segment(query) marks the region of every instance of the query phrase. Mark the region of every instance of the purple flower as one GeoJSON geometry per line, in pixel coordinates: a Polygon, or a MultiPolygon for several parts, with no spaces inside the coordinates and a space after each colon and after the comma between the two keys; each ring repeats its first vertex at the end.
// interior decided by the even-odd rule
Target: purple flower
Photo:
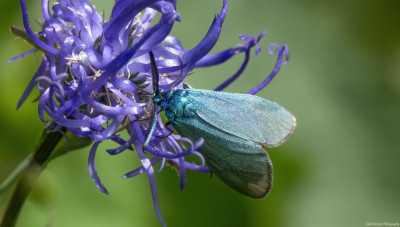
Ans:
{"type": "MultiPolygon", "coordinates": [[[[40,66],[20,99],[17,108],[21,106],[35,86],[41,93],[38,109],[40,119],[53,131],[58,131],[62,126],[79,137],[89,137],[95,142],[91,149],[88,162],[91,176],[98,188],[104,193],[108,194],[97,173],[94,160],[98,145],[105,140],[113,140],[120,146],[106,151],[114,156],[128,149],[135,150],[141,160],[142,166],[126,174],[121,178],[129,178],[145,172],[148,177],[156,213],[161,223],[165,225],[159,211],[154,165],[161,161],[160,171],[167,161],[174,164],[179,171],[181,190],[184,187],[187,169],[202,172],[210,172],[201,154],[195,151],[204,141],[193,141],[171,133],[174,128],[163,124],[160,115],[149,146],[144,147],[146,135],[149,133],[152,104],[151,98],[152,90],[151,68],[148,54],[150,50],[155,54],[158,70],[161,74],[160,88],[166,90],[183,88],[183,81],[188,73],[197,67],[207,67],[217,65],[240,53],[245,52],[245,61],[235,74],[214,90],[222,90],[239,77],[247,65],[251,48],[256,46],[256,56],[260,53],[259,41],[267,32],[255,37],[244,35],[238,37],[245,42],[219,53],[209,54],[219,37],[228,7],[228,1],[224,0],[220,13],[216,16],[207,33],[200,43],[192,49],[186,50],[177,38],[169,35],[174,23],[181,20],[176,9],[176,0],[117,0],[108,21],[99,14],[87,0],[57,0],[50,9],[49,0],[42,0],[43,21],[42,30],[36,34],[30,28],[25,0],[20,0],[22,11],[26,38],[35,48],[10,60],[14,61],[39,50],[43,52],[40,66]],[[185,161],[187,155],[197,155],[201,161],[199,165],[185,161]],[[126,141],[119,136],[119,132],[126,129],[131,137],[126,141]],[[157,14],[162,14],[160,19],[155,25],[150,26],[157,14]],[[150,159],[145,150],[154,155],[150,159]],[[46,113],[50,119],[44,118],[46,113]]],[[[267,79],[247,93],[255,94],[268,84],[278,71],[288,61],[288,50],[286,45],[269,44],[268,49],[269,54],[278,54],[278,59],[275,67],[267,79]]]]}

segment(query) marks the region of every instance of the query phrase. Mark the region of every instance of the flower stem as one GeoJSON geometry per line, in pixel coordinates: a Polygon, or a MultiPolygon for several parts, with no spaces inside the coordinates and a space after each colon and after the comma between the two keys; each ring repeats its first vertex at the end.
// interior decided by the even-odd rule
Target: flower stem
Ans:
{"type": "Polygon", "coordinates": [[[34,184],[42,171],[45,167],[55,148],[58,143],[63,136],[61,132],[53,132],[55,133],[43,134],[40,146],[36,150],[27,167],[22,173],[21,177],[18,182],[13,194],[10,200],[6,211],[3,219],[0,225],[0,227],[14,227],[22,207],[34,184]]]}

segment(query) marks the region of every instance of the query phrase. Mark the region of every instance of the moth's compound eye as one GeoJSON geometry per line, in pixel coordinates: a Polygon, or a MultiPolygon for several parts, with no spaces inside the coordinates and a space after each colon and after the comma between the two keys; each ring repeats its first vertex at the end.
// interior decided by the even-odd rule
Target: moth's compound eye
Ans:
{"type": "Polygon", "coordinates": [[[153,94],[152,97],[153,102],[157,104],[160,104],[162,100],[162,97],[159,95],[157,95],[153,94]]]}

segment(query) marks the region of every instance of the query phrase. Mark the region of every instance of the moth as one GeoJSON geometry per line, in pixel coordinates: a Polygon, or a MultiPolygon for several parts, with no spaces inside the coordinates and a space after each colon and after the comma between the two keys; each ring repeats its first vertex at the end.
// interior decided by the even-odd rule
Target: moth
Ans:
{"type": "MultiPolygon", "coordinates": [[[[273,148],[283,144],[292,134],[296,126],[296,119],[290,112],[275,102],[253,95],[194,89],[179,89],[166,92],[158,89],[159,77],[153,53],[150,51],[150,59],[153,77],[153,103],[162,110],[173,127],[182,137],[186,137],[194,141],[203,138],[205,143],[197,150],[204,156],[207,165],[215,175],[219,177],[224,183],[242,194],[255,198],[265,198],[271,190],[273,181],[273,173],[272,164],[267,152],[263,147],[273,148]]],[[[152,135],[155,125],[154,123],[147,139],[147,143],[152,135]]],[[[158,112],[154,111],[155,117],[158,112]]]]}

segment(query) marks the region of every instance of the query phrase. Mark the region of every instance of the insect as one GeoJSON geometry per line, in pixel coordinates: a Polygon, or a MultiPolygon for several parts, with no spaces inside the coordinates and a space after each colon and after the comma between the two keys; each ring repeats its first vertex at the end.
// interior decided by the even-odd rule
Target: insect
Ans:
{"type": "MultiPolygon", "coordinates": [[[[158,89],[159,77],[153,53],[150,51],[150,59],[153,77],[153,103],[165,112],[167,118],[177,132],[183,137],[189,138],[193,141],[203,138],[205,143],[197,150],[204,156],[208,168],[226,184],[237,191],[253,198],[265,198],[271,190],[273,178],[272,164],[267,152],[262,148],[265,146],[270,148],[278,146],[285,142],[292,134],[296,125],[296,119],[291,113],[276,103],[260,97],[246,94],[240,94],[194,89],[179,89],[166,92],[158,89]]],[[[154,122],[145,144],[145,148],[154,130],[155,126],[154,122]]],[[[155,117],[157,116],[157,112],[153,112],[155,117]]]]}

